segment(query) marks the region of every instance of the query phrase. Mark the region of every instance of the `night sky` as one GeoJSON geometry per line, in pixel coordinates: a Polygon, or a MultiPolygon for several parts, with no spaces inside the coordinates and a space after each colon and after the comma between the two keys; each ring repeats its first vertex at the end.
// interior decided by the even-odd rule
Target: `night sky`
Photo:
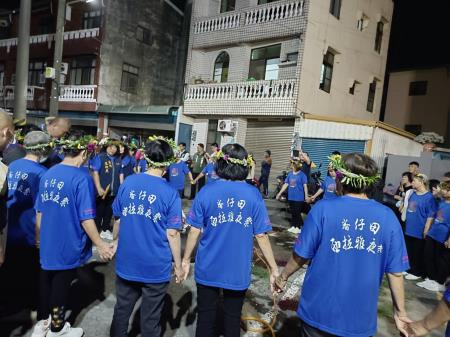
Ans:
{"type": "Polygon", "coordinates": [[[388,69],[391,71],[403,69],[430,67],[450,64],[450,0],[396,0],[390,42],[388,69]]]}

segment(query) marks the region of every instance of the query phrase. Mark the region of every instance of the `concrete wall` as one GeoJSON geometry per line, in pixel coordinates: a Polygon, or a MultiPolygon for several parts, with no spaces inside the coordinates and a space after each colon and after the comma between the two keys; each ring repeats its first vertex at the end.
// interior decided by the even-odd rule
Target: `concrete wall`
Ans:
{"type": "Polygon", "coordinates": [[[316,0],[309,3],[308,25],[305,38],[298,104],[301,111],[314,114],[325,115],[335,115],[370,120],[378,120],[381,102],[383,85],[393,6],[393,2],[389,0],[349,0],[343,1],[339,20],[329,13],[330,0],[316,0]],[[336,52],[330,93],[320,90],[319,86],[323,56],[327,51],[330,47],[336,52]],[[375,77],[378,81],[373,113],[366,111],[369,85],[375,77]],[[385,21],[381,53],[377,53],[374,49],[377,22],[382,19],[385,21]],[[358,18],[363,12],[369,19],[368,25],[362,32],[356,29],[358,18]],[[354,79],[359,82],[354,95],[349,94],[349,89],[354,79]]]}
{"type": "Polygon", "coordinates": [[[450,111],[450,79],[449,70],[445,68],[404,71],[390,74],[385,117],[385,121],[400,128],[404,128],[408,124],[418,124],[422,126],[422,131],[432,131],[438,133],[446,139],[446,145],[450,145],[450,119],[449,115],[450,111]],[[409,96],[409,89],[410,83],[415,81],[426,81],[428,82],[426,95],[414,96],[409,96]]]}
{"type": "Polygon", "coordinates": [[[101,67],[98,103],[103,104],[121,105],[125,104],[148,105],[159,105],[174,104],[177,97],[176,91],[179,77],[183,75],[183,62],[179,62],[181,56],[183,31],[183,18],[163,1],[117,0],[109,0],[105,12],[105,34],[100,53],[101,67]],[[124,62],[139,68],[139,81],[137,94],[131,94],[120,90],[122,74],[122,66],[124,62]],[[152,38],[151,46],[136,40],[136,30],[139,25],[150,30],[152,38]]]}

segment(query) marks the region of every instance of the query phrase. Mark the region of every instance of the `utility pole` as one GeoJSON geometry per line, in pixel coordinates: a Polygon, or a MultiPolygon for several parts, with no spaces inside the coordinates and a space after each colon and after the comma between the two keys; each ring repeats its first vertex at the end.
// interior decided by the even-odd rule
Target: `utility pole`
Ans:
{"type": "Polygon", "coordinates": [[[59,102],[60,81],[61,75],[61,63],[63,54],[64,32],[65,20],[66,0],[58,0],[57,20],[56,27],[55,39],[54,60],[53,67],[55,70],[55,78],[52,82],[50,102],[49,111],[50,116],[58,116],[59,102]]]}
{"type": "Polygon", "coordinates": [[[27,98],[28,75],[29,61],[29,51],[30,29],[31,5],[31,0],[21,0],[20,3],[19,26],[18,42],[16,64],[16,79],[14,93],[14,98],[15,102],[14,107],[14,120],[26,119],[27,98]]]}

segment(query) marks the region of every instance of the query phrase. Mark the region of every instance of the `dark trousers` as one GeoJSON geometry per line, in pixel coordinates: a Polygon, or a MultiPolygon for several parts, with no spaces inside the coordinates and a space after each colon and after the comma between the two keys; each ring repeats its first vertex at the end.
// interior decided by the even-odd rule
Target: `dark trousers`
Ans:
{"type": "Polygon", "coordinates": [[[427,277],[441,284],[444,284],[446,280],[450,275],[450,250],[445,247],[445,245],[435,240],[428,236],[425,241],[425,247],[424,252],[426,271],[427,277]]]}
{"type": "Polygon", "coordinates": [[[0,306],[5,313],[15,313],[25,309],[35,310],[38,304],[39,282],[40,265],[39,260],[39,252],[37,248],[33,246],[7,246],[4,264],[0,267],[0,306]]]}
{"type": "Polygon", "coordinates": [[[65,311],[67,306],[71,284],[76,276],[76,269],[71,269],[67,270],[41,270],[40,277],[40,299],[38,313],[38,320],[47,319],[51,313],[51,331],[55,332],[59,331],[64,327],[65,321],[65,311]]]}
{"type": "Polygon", "coordinates": [[[326,332],[324,332],[309,325],[302,321],[301,320],[300,327],[300,333],[299,337],[338,337],[338,336],[330,334],[326,332]]]}
{"type": "Polygon", "coordinates": [[[424,257],[425,239],[419,239],[406,235],[405,234],[405,239],[409,260],[411,269],[407,272],[416,276],[423,277],[426,275],[424,261],[425,263],[424,257]]]}
{"type": "MultiPolygon", "coordinates": [[[[190,198],[193,199],[195,198],[197,191],[197,186],[198,188],[198,193],[205,184],[205,177],[202,177],[202,178],[198,180],[197,184],[193,185],[191,185],[191,191],[190,198]]],[[[193,179],[195,179],[201,174],[199,173],[192,173],[193,177],[193,179]]]]}
{"type": "MultiPolygon", "coordinates": [[[[220,294],[220,288],[205,286],[197,283],[197,297],[198,313],[196,333],[196,337],[211,337],[216,336],[216,318],[218,302],[220,294]]],[[[224,327],[224,337],[240,337],[240,320],[243,304],[245,297],[246,290],[242,291],[238,291],[223,289],[224,327]]]]}
{"type": "Polygon", "coordinates": [[[112,229],[111,222],[112,217],[113,213],[112,206],[115,196],[107,196],[105,199],[97,198],[96,208],[96,216],[95,221],[98,231],[107,231],[112,229]]]}
{"type": "Polygon", "coordinates": [[[269,176],[263,175],[259,178],[260,186],[262,186],[262,193],[266,196],[268,196],[269,192],[268,188],[269,176]]]}
{"type": "Polygon", "coordinates": [[[128,281],[117,276],[116,281],[116,292],[117,302],[114,309],[114,313],[110,333],[110,337],[124,337],[128,336],[128,332],[129,320],[138,299],[142,297],[141,312],[141,333],[142,337],[160,337],[161,333],[160,320],[165,296],[170,283],[162,283],[148,284],[137,282],[128,281]]]}
{"type": "Polygon", "coordinates": [[[303,220],[301,215],[305,208],[305,202],[301,201],[289,201],[290,208],[292,217],[291,224],[291,226],[295,227],[300,228],[303,226],[303,220]]]}

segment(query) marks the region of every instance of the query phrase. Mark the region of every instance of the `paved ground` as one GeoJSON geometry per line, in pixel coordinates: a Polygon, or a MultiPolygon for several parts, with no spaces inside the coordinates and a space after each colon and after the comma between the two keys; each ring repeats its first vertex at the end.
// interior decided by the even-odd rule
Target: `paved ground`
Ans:
{"type": "MultiPolygon", "coordinates": [[[[70,320],[78,326],[84,327],[86,337],[109,337],[109,327],[115,301],[114,284],[114,263],[102,264],[94,261],[80,270],[78,280],[73,286],[71,297],[71,305],[70,320]]],[[[164,337],[187,337],[194,336],[196,315],[196,292],[195,283],[191,277],[181,286],[172,284],[169,289],[164,308],[163,321],[164,337]]],[[[278,314],[276,326],[277,336],[283,337],[297,336],[296,329],[298,322],[295,311],[305,269],[302,269],[292,277],[288,285],[288,290],[281,299],[279,305],[282,310],[278,314]]],[[[270,321],[272,303],[268,289],[267,272],[262,265],[256,263],[253,273],[254,277],[244,307],[244,315],[263,317],[270,321]]],[[[270,216],[274,226],[274,232],[270,236],[277,260],[280,266],[284,264],[291,254],[291,250],[295,237],[284,230],[288,225],[287,216],[282,203],[268,199],[267,204],[270,216]]],[[[422,317],[434,307],[440,294],[430,292],[417,287],[413,282],[406,281],[407,308],[412,319],[417,319],[422,317]]],[[[379,330],[377,337],[387,337],[398,336],[391,317],[392,307],[389,292],[384,281],[381,291],[379,306],[379,330]]],[[[25,312],[0,320],[0,337],[17,336],[29,336],[31,324],[27,318],[28,314],[25,312]]],[[[139,336],[139,317],[138,313],[131,322],[132,328],[130,336],[139,336]]],[[[429,335],[435,337],[445,335],[442,329],[429,335]]],[[[247,333],[248,337],[259,335],[247,333]]],[[[189,202],[185,202],[186,210],[189,202]]]]}

